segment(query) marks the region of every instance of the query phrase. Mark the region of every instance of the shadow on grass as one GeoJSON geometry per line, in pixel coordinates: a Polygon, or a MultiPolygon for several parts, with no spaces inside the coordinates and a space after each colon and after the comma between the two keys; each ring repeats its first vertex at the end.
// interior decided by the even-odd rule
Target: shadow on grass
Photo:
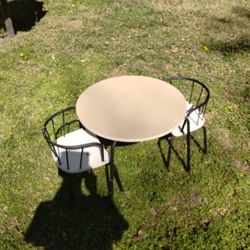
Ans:
{"type": "Polygon", "coordinates": [[[246,17],[246,18],[250,19],[250,10],[246,8],[242,7],[237,7],[239,6],[233,8],[233,13],[234,13],[242,17],[246,17]]]}
{"type": "MultiPolygon", "coordinates": [[[[170,138],[172,137],[164,136],[166,137],[159,138],[157,143],[158,145],[162,160],[167,170],[169,170],[169,166],[170,164],[172,151],[173,151],[178,160],[181,164],[186,172],[190,174],[190,169],[187,164],[187,155],[186,157],[184,156],[183,158],[183,153],[178,152],[182,150],[177,150],[177,148],[173,143],[174,140],[173,139],[174,137],[170,138]],[[167,153],[167,158],[165,155],[164,149],[162,145],[162,141],[165,141],[168,148],[167,153]]],[[[192,140],[199,150],[203,152],[205,154],[207,154],[207,144],[206,139],[207,141],[206,134],[206,129],[203,125],[202,130],[203,128],[203,146],[191,133],[190,136],[190,140],[192,140]]],[[[191,149],[191,144],[190,147],[191,149]]]]}
{"type": "Polygon", "coordinates": [[[248,35],[243,35],[241,36],[236,38],[236,39],[229,41],[221,41],[211,44],[211,49],[216,50],[220,52],[224,55],[226,55],[234,53],[238,53],[246,51],[250,51],[250,36],[248,35]]]}
{"type": "Polygon", "coordinates": [[[171,158],[172,151],[174,152],[178,160],[181,164],[183,168],[186,172],[189,172],[187,165],[183,156],[177,151],[176,147],[173,146],[173,143],[170,143],[171,138],[163,137],[159,139],[157,143],[159,148],[162,160],[167,170],[169,170],[169,169],[171,158]],[[162,146],[162,141],[165,140],[168,147],[167,158],[166,158],[163,147],[162,146]]]}
{"type": "MultiPolygon", "coordinates": [[[[28,31],[38,22],[45,16],[46,12],[43,7],[44,3],[34,0],[13,0],[15,1],[10,1],[8,2],[8,6],[9,14],[12,20],[15,33],[18,31],[28,31]]],[[[4,26],[4,20],[2,20],[0,15],[0,29],[5,27],[4,26]]]]}
{"type": "MultiPolygon", "coordinates": [[[[216,30],[216,32],[224,32],[226,31],[232,38],[232,32],[236,29],[240,30],[242,28],[246,26],[246,23],[248,23],[250,18],[250,10],[247,9],[243,7],[235,7],[232,9],[232,13],[236,14],[237,16],[242,18],[241,19],[233,18],[232,16],[224,17],[213,17],[213,21],[209,28],[212,29],[216,30]],[[242,19],[243,18],[245,18],[245,21],[242,19]]],[[[231,54],[250,51],[250,36],[249,32],[244,31],[246,32],[241,32],[241,34],[235,35],[234,38],[227,39],[219,41],[217,41],[214,39],[211,40],[210,45],[211,50],[215,50],[223,54],[224,55],[229,55],[231,54]]]]}
{"type": "Polygon", "coordinates": [[[63,176],[63,183],[53,199],[53,200],[40,203],[30,224],[25,234],[24,239],[26,242],[45,249],[104,249],[111,250],[113,242],[120,240],[124,231],[128,229],[128,223],[108,197],[98,195],[96,189],[96,177],[91,171],[83,174],[75,176],[73,184],[74,205],[70,207],[70,181],[67,176],[63,176]],[[87,196],[81,193],[81,183],[83,179],[90,194],[87,196]]]}

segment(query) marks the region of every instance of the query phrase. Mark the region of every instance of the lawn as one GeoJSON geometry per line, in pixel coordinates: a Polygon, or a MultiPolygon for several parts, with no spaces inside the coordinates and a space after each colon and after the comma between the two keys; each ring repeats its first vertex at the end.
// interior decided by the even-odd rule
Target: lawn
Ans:
{"type": "MultiPolygon", "coordinates": [[[[193,1],[189,0],[126,0],[80,0],[44,0],[46,15],[29,31],[19,31],[13,39],[0,39],[0,238],[0,249],[171,249],[250,249],[250,138],[249,133],[250,125],[250,2],[246,0],[193,1]],[[127,74],[143,75],[158,78],[166,76],[179,75],[194,77],[206,83],[211,92],[211,97],[207,111],[206,124],[208,135],[208,155],[203,155],[192,142],[191,175],[186,173],[177,158],[173,156],[169,170],[164,165],[156,140],[117,148],[116,161],[125,191],[120,193],[116,185],[113,204],[108,200],[104,168],[99,169],[78,178],[75,183],[76,203],[73,210],[69,205],[67,179],[58,175],[57,169],[52,160],[51,154],[41,132],[43,122],[52,113],[74,103],[82,91],[99,80],[127,74]]],[[[179,152],[185,152],[184,137],[175,141],[179,152]]],[[[201,133],[196,131],[195,136],[200,139],[201,133]]],[[[0,27],[0,38],[4,30],[0,27]]]]}

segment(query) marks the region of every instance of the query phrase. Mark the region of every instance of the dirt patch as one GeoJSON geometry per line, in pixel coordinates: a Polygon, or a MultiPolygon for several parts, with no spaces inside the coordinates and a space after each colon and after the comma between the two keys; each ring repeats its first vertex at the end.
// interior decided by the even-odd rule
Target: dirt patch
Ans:
{"type": "Polygon", "coordinates": [[[229,129],[225,128],[220,128],[217,132],[217,139],[221,145],[222,144],[226,149],[232,149],[233,147],[233,143],[231,137],[231,131],[229,129]]]}
{"type": "Polygon", "coordinates": [[[235,165],[239,168],[245,172],[246,172],[250,173],[250,161],[248,160],[235,160],[235,165]]]}

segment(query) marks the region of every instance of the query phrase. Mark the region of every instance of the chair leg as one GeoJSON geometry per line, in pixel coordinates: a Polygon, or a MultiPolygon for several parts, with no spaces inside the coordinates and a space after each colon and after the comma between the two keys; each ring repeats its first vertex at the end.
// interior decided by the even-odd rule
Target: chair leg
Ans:
{"type": "Polygon", "coordinates": [[[207,146],[207,136],[206,129],[203,125],[202,130],[203,128],[203,141],[204,147],[203,151],[206,155],[208,153],[207,146]]]}

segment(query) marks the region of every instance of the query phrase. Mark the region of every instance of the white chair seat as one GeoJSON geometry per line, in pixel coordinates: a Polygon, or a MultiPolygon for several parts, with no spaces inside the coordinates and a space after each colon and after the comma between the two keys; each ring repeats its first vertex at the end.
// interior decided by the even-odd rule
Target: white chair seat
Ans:
{"type": "MultiPolygon", "coordinates": [[[[59,168],[68,173],[78,173],[86,171],[90,169],[97,168],[106,164],[109,162],[109,156],[108,152],[104,148],[104,161],[102,161],[100,148],[96,146],[83,148],[82,164],[80,169],[81,149],[68,149],[68,156],[69,170],[67,167],[66,149],[59,147],[55,146],[55,149],[59,157],[61,164],[59,164],[57,157],[53,156],[54,160],[57,164],[59,168]]],[[[93,143],[100,143],[97,137],[82,129],[77,130],[69,133],[64,136],[59,137],[56,142],[60,145],[67,146],[76,146],[84,144],[93,143]]]]}
{"type": "MultiPolygon", "coordinates": [[[[188,118],[190,125],[190,132],[192,132],[199,129],[204,126],[205,120],[205,118],[203,114],[199,113],[199,110],[193,110],[195,111],[191,112],[188,118]]],[[[185,126],[182,133],[181,129],[183,124],[182,122],[181,124],[174,129],[171,133],[174,137],[179,137],[184,135],[187,134],[187,125],[185,125],[185,126]]],[[[187,106],[186,108],[187,112],[192,108],[195,106],[191,103],[188,103],[187,101],[187,106]]]]}

